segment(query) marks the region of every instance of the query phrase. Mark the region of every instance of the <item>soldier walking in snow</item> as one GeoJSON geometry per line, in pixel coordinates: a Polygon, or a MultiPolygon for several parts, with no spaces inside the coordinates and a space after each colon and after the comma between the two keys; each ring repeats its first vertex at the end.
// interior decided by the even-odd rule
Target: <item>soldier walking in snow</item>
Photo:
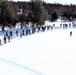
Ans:
{"type": "Polygon", "coordinates": [[[26,30],[26,35],[28,35],[28,31],[29,32],[27,28],[26,30]]]}
{"type": "Polygon", "coordinates": [[[25,35],[24,32],[24,28],[22,31],[23,35],[25,35]]]}
{"type": "Polygon", "coordinates": [[[53,30],[53,26],[51,26],[51,30],[53,30]]]}
{"type": "Polygon", "coordinates": [[[16,36],[18,37],[18,29],[16,32],[16,36]]]}
{"type": "Polygon", "coordinates": [[[20,36],[22,39],[22,33],[21,31],[20,36]]]}
{"type": "Polygon", "coordinates": [[[36,28],[32,28],[32,33],[34,34],[36,30],[36,28]]]}
{"type": "Polygon", "coordinates": [[[40,30],[40,25],[38,28],[38,33],[40,30]]]}
{"type": "Polygon", "coordinates": [[[29,36],[31,33],[30,32],[30,28],[29,31],[29,36]]]}
{"type": "Polygon", "coordinates": [[[47,30],[49,30],[49,26],[47,26],[47,30]]]}
{"type": "Polygon", "coordinates": [[[8,42],[10,42],[10,34],[8,37],[8,42]]]}
{"type": "Polygon", "coordinates": [[[72,35],[72,31],[70,31],[70,38],[72,35]]]}
{"type": "Polygon", "coordinates": [[[10,35],[12,38],[12,31],[10,31],[10,35]]]}
{"type": "Polygon", "coordinates": [[[6,36],[4,34],[4,43],[6,43],[6,36]]]}
{"type": "Polygon", "coordinates": [[[8,37],[8,32],[6,32],[6,37],[8,37]]]}
{"type": "Polygon", "coordinates": [[[0,40],[0,46],[1,44],[1,38],[0,40]]]}

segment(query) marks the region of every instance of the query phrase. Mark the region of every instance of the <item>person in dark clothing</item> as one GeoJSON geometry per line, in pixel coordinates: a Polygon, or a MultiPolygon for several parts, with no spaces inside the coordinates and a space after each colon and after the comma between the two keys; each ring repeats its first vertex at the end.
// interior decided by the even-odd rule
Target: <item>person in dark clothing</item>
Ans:
{"type": "Polygon", "coordinates": [[[6,43],[6,36],[4,34],[4,43],[6,43]]]}
{"type": "Polygon", "coordinates": [[[18,29],[16,32],[16,36],[18,37],[18,29]]]}
{"type": "Polygon", "coordinates": [[[32,28],[32,33],[34,34],[36,30],[36,28],[32,28]]]}
{"type": "Polygon", "coordinates": [[[50,26],[47,26],[47,30],[51,29],[50,28],[50,26]]]}
{"type": "Polygon", "coordinates": [[[0,46],[1,44],[1,38],[0,40],[0,46]]]}
{"type": "Polygon", "coordinates": [[[31,33],[30,32],[30,28],[29,31],[29,36],[31,33]]]}
{"type": "Polygon", "coordinates": [[[42,27],[42,30],[45,31],[46,30],[46,26],[42,27]]]}
{"type": "Polygon", "coordinates": [[[28,29],[26,29],[26,35],[28,35],[28,29]]]}
{"type": "Polygon", "coordinates": [[[22,33],[21,31],[20,36],[22,39],[22,33]]]}
{"type": "Polygon", "coordinates": [[[23,35],[25,35],[24,32],[24,28],[22,31],[23,35]]]}
{"type": "Polygon", "coordinates": [[[51,30],[53,30],[53,26],[51,26],[51,30]]]}
{"type": "Polygon", "coordinates": [[[8,37],[8,32],[6,32],[6,37],[8,37]]]}
{"type": "Polygon", "coordinates": [[[10,32],[10,36],[12,37],[12,33],[13,34],[11,30],[10,32]]]}
{"type": "Polygon", "coordinates": [[[70,38],[72,35],[72,31],[70,31],[70,38]]]}
{"type": "Polygon", "coordinates": [[[38,33],[40,30],[40,25],[38,28],[38,33]]]}
{"type": "Polygon", "coordinates": [[[8,37],[8,42],[10,42],[10,34],[8,37]]]}

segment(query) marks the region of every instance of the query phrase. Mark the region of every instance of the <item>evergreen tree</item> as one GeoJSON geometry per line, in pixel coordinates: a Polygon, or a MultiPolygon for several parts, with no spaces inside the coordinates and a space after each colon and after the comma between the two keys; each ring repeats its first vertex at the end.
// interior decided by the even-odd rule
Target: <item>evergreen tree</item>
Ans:
{"type": "Polygon", "coordinates": [[[21,14],[19,15],[18,16],[18,21],[21,22],[21,28],[23,28],[23,22],[27,21],[26,20],[26,15],[25,14],[21,14]]]}
{"type": "Polygon", "coordinates": [[[46,9],[43,5],[43,4],[42,0],[32,0],[32,16],[31,14],[32,18],[32,22],[38,24],[39,25],[43,25],[45,21],[48,17],[48,13],[46,9]]]}
{"type": "Polygon", "coordinates": [[[0,24],[3,24],[2,28],[3,26],[2,30],[4,30],[4,27],[7,26],[9,25],[7,24],[12,24],[14,22],[16,15],[15,17],[15,12],[11,4],[9,3],[11,2],[5,1],[1,1],[0,8],[1,8],[0,19],[0,24]]]}
{"type": "Polygon", "coordinates": [[[58,17],[56,12],[53,12],[51,15],[51,21],[53,21],[57,20],[58,17]]]}

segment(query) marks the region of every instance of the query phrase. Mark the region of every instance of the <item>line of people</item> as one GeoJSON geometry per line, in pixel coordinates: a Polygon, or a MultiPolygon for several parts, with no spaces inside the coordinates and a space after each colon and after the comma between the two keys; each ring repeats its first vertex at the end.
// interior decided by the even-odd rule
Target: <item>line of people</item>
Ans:
{"type": "MultiPolygon", "coordinates": [[[[53,27],[47,26],[41,26],[43,27],[37,26],[39,27],[32,27],[32,33],[31,30],[27,28],[26,31],[26,36],[29,35],[34,34],[36,31],[37,28],[38,32],[41,30],[44,31],[47,29],[48,30],[51,28],[52,31],[53,27]]],[[[4,43],[10,42],[10,41],[13,37],[13,31],[7,32],[7,30],[3,38],[4,43]]],[[[22,38],[23,35],[24,37],[25,33],[25,29],[22,29],[22,32],[19,32],[17,29],[15,33],[17,38],[18,37],[20,36],[22,38]]],[[[0,38],[0,46],[2,44],[2,40],[0,38]]]]}

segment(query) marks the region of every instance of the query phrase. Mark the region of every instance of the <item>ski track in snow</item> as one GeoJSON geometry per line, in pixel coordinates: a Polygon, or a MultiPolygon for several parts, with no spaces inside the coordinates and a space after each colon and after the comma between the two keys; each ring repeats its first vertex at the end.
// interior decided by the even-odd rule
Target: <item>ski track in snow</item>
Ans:
{"type": "MultiPolygon", "coordinates": [[[[39,71],[33,69],[29,67],[24,66],[11,61],[4,59],[0,58],[0,61],[7,64],[18,68],[21,69],[26,70],[24,71],[28,70],[30,73],[33,72],[33,74],[38,75],[45,75],[45,74],[39,71]]],[[[10,72],[9,70],[8,72],[10,72]]]]}
{"type": "MultiPolygon", "coordinates": [[[[0,57],[0,62],[2,62],[11,66],[15,67],[24,71],[26,71],[32,74],[33,72],[33,75],[48,75],[41,72],[31,68],[28,66],[34,66],[32,65],[24,66],[20,64],[18,64],[12,61],[1,58],[0,57]]],[[[72,61],[66,60],[62,60],[64,61],[56,61],[46,62],[34,64],[35,65],[41,65],[53,63],[64,63],[71,64],[69,65],[76,69],[76,65],[75,67],[71,62],[72,61]]],[[[6,73],[14,70],[8,70],[10,71],[4,72],[2,73],[6,73]]],[[[17,69],[13,69],[15,70],[17,69]]]]}

